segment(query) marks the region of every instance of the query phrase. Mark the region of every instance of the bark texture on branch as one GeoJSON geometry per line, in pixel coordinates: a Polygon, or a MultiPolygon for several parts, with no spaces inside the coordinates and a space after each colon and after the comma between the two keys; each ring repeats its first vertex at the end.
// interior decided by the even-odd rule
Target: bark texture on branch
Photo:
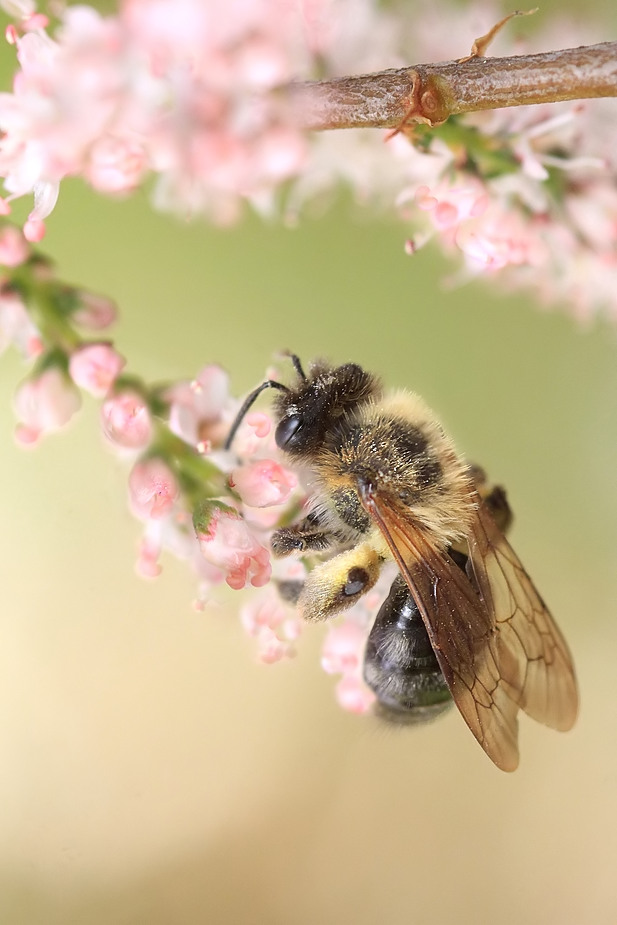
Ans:
{"type": "Polygon", "coordinates": [[[396,128],[412,121],[436,126],[452,115],[488,109],[598,97],[617,97],[617,41],[600,44],[531,55],[504,57],[472,57],[468,59],[389,70],[373,74],[292,85],[289,89],[301,126],[313,130],[362,127],[396,128]]]}

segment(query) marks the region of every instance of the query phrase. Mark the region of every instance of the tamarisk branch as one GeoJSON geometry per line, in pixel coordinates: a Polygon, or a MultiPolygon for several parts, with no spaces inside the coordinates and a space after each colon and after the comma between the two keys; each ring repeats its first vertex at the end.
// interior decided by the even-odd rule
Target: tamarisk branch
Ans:
{"type": "Polygon", "coordinates": [[[530,55],[491,58],[474,55],[462,60],[387,70],[379,73],[291,85],[291,98],[302,127],[312,130],[322,130],[363,127],[403,129],[408,123],[419,122],[433,126],[443,123],[452,115],[488,109],[580,99],[617,96],[617,41],[530,55]]]}

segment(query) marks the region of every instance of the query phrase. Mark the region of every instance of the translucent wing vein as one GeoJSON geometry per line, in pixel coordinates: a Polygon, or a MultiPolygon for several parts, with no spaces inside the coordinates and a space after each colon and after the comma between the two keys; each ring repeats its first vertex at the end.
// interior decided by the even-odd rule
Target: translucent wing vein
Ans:
{"type": "Polygon", "coordinates": [[[379,527],[418,606],[437,657],[457,707],[481,746],[500,769],[511,771],[518,767],[518,712],[520,708],[539,721],[561,730],[570,728],[576,716],[578,700],[573,665],[566,643],[518,558],[478,499],[478,512],[468,540],[474,583],[412,523],[406,509],[368,487],[362,491],[363,505],[379,527]]]}

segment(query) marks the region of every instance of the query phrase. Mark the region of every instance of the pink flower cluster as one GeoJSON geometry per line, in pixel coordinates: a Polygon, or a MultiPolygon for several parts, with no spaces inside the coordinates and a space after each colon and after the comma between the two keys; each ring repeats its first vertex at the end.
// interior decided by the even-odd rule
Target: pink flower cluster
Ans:
{"type": "Polygon", "coordinates": [[[63,427],[81,407],[81,396],[58,367],[52,367],[43,371],[36,377],[25,380],[18,389],[14,398],[14,409],[20,423],[16,426],[15,437],[21,445],[36,444],[43,434],[52,432],[63,427]]]}
{"type": "MultiPolygon", "coordinates": [[[[24,347],[26,358],[35,362],[34,370],[17,390],[13,404],[19,420],[15,435],[22,445],[31,445],[67,424],[81,406],[81,389],[101,400],[101,426],[108,445],[132,463],[128,478],[128,507],[143,526],[137,562],[138,574],[151,579],[161,575],[160,555],[165,551],[190,562],[199,579],[199,608],[209,600],[213,587],[224,582],[233,590],[252,589],[252,595],[240,610],[242,625],[256,642],[259,659],[267,664],[294,657],[302,626],[294,606],[285,602],[270,582],[302,583],[307,567],[299,560],[270,561],[269,540],[272,529],[302,507],[304,498],[297,474],[286,468],[274,441],[272,421],[268,414],[255,410],[246,415],[237,432],[232,451],[221,450],[240,403],[230,398],[227,374],[218,366],[205,366],[194,380],[151,390],[137,380],[123,376],[124,360],[108,341],[82,341],[68,326],[60,307],[55,306],[47,288],[39,306],[48,342],[41,338],[11,284],[10,265],[19,268],[31,255],[22,235],[0,231],[0,252],[6,251],[7,276],[0,288],[0,343],[24,347]]],[[[336,696],[344,709],[365,713],[374,699],[361,679],[362,651],[370,619],[364,601],[347,614],[344,622],[327,633],[323,662],[326,672],[341,674],[336,696]]],[[[72,320],[88,321],[96,330],[114,317],[110,306],[85,294],[75,303],[72,320]]],[[[30,265],[32,289],[30,308],[36,301],[36,263],[30,265]]],[[[44,267],[44,286],[52,282],[51,268],[44,267]]],[[[63,297],[67,287],[60,285],[58,291],[63,297]]]]}
{"type": "MultiPolygon", "coordinates": [[[[35,361],[35,370],[19,385],[14,398],[14,409],[19,420],[15,435],[21,445],[33,445],[45,435],[65,426],[81,406],[80,387],[99,397],[105,395],[122,368],[124,361],[108,342],[81,342],[69,356],[52,345],[46,345],[24,301],[22,290],[13,284],[11,272],[25,265],[31,256],[31,249],[22,232],[12,226],[6,225],[0,228],[0,266],[5,270],[0,275],[0,353],[9,346],[15,346],[27,360],[35,361]]],[[[110,323],[115,316],[115,309],[109,301],[75,292],[76,302],[74,320],[85,328],[99,329],[110,323]]],[[[31,269],[33,287],[40,279],[44,284],[49,274],[47,266],[34,264],[31,269]]]]}
{"type": "Polygon", "coordinates": [[[236,591],[249,584],[254,587],[261,587],[269,581],[271,572],[269,549],[260,544],[244,519],[237,512],[229,513],[217,511],[212,518],[207,532],[197,534],[202,552],[206,560],[223,571],[226,575],[227,584],[236,591]]]}
{"type": "MultiPolygon", "coordinates": [[[[127,194],[154,174],[154,205],[189,215],[202,214],[219,223],[235,222],[245,201],[265,214],[278,209],[292,222],[307,201],[344,184],[363,202],[394,207],[411,226],[407,249],[411,254],[430,239],[460,259],[465,276],[497,276],[510,288],[528,286],[546,302],[567,301],[582,319],[601,309],[617,316],[614,276],[617,245],[614,192],[617,174],[614,103],[606,100],[506,109],[461,118],[461,137],[457,140],[454,119],[416,145],[400,134],[386,143],[378,131],[319,132],[309,139],[297,129],[296,116],[280,87],[295,79],[311,77],[317,62],[325,76],[364,72],[421,61],[456,58],[468,52],[474,39],[500,19],[500,10],[486,2],[470,6],[398,3],[383,10],[372,0],[235,0],[222,6],[217,0],[121,0],[117,15],[104,17],[88,6],[66,7],[52,36],[31,0],[3,0],[3,5],[18,21],[7,33],[16,46],[20,67],[12,93],[0,93],[0,172],[9,196],[0,206],[6,213],[10,198],[33,193],[34,207],[24,228],[29,240],[40,240],[64,176],[80,176],[103,194],[127,194]],[[485,167],[466,146],[472,127],[503,157],[497,170],[491,157],[485,167]]],[[[497,53],[555,48],[555,35],[537,35],[535,45],[511,48],[517,27],[509,26],[497,37],[497,53]]],[[[598,41],[603,37],[567,27],[557,37],[562,46],[598,41]]],[[[535,24],[526,22],[525,33],[533,33],[535,24]]]]}
{"type": "MultiPolygon", "coordinates": [[[[164,549],[192,562],[200,580],[200,599],[206,598],[212,585],[224,582],[234,590],[267,585],[272,571],[267,536],[298,488],[298,478],[278,460],[269,416],[259,411],[248,414],[237,435],[233,453],[221,450],[238,405],[229,395],[227,374],[218,366],[206,366],[193,381],[152,389],[133,377],[123,376],[125,361],[108,340],[83,341],[66,318],[66,285],[55,285],[51,268],[35,261],[22,234],[11,227],[0,229],[0,253],[5,255],[6,276],[0,279],[0,346],[16,345],[35,366],[16,392],[13,405],[19,420],[15,436],[22,446],[35,444],[44,436],[66,426],[81,406],[81,389],[101,400],[101,429],[110,448],[133,464],[128,479],[129,507],[144,526],[137,567],[141,575],[154,578],[160,571],[159,558],[164,549]],[[30,310],[40,313],[46,340],[31,321],[30,310]],[[28,310],[19,293],[29,286],[28,310]],[[18,288],[13,282],[11,271],[21,272],[18,288]]],[[[70,320],[99,329],[114,318],[114,311],[100,299],[76,296],[70,320]]],[[[274,660],[272,644],[266,646],[261,633],[260,651],[270,650],[267,660],[274,660]]],[[[288,645],[277,648],[278,658],[292,650],[288,645]]]]}
{"type": "MultiPolygon", "coordinates": [[[[441,131],[417,132],[422,144],[412,144],[399,134],[384,144],[379,132],[321,132],[312,140],[308,164],[293,189],[289,207],[299,213],[305,201],[342,180],[363,204],[372,202],[386,208],[393,205],[411,230],[405,249],[411,256],[431,240],[460,262],[459,282],[483,275],[508,290],[526,288],[545,305],[564,304],[579,320],[586,321],[601,312],[617,321],[617,123],[613,99],[508,108],[451,119],[441,131]],[[466,142],[470,129],[485,141],[487,153],[502,156],[499,170],[490,156],[487,169],[466,142]],[[456,139],[456,123],[462,127],[460,141],[456,139]]],[[[392,63],[404,52],[405,63],[457,59],[471,47],[471,41],[499,20],[502,14],[495,4],[456,5],[445,2],[414,4],[411,29],[404,4],[389,8],[388,15],[399,18],[400,29],[390,48],[392,63]]],[[[525,22],[525,32],[534,38],[516,41],[517,27],[508,25],[495,42],[495,54],[520,54],[603,41],[602,24],[565,21],[539,17],[525,22]]]]}
{"type": "MultiPolygon", "coordinates": [[[[9,273],[0,289],[0,344],[25,347],[26,358],[40,364],[18,388],[13,402],[19,421],[15,434],[21,445],[31,445],[67,424],[81,406],[81,389],[101,400],[101,427],[109,446],[132,463],[128,478],[128,500],[131,511],[144,527],[137,560],[137,573],[152,580],[161,574],[160,556],[165,550],[191,563],[199,579],[199,608],[210,598],[213,587],[224,582],[235,591],[250,587],[254,592],[239,612],[246,633],[255,639],[260,660],[267,664],[294,657],[302,626],[294,607],[284,602],[271,583],[273,569],[276,580],[302,582],[306,569],[301,561],[270,561],[269,533],[291,509],[299,510],[303,499],[298,477],[283,464],[274,440],[270,415],[256,409],[247,414],[237,433],[232,451],[221,450],[239,404],[229,396],[228,375],[218,366],[205,366],[193,381],[176,383],[152,394],[144,385],[122,377],[124,361],[108,341],[85,342],[68,336],[66,325],[46,297],[41,305],[48,337],[58,323],[58,339],[73,343],[71,349],[61,350],[57,342],[45,344],[32,324],[27,310],[12,288],[9,273]],[[165,420],[152,413],[154,406],[165,409],[165,420]]],[[[324,658],[326,671],[343,674],[336,695],[346,709],[363,713],[372,700],[361,679],[361,650],[366,633],[355,609],[343,625],[329,633],[324,658]]],[[[96,328],[113,319],[113,311],[103,301],[85,296],[75,306],[74,317],[96,328]]],[[[0,230],[0,253],[7,252],[6,265],[18,267],[30,257],[30,249],[19,232],[0,230]]],[[[51,279],[47,268],[45,282],[51,279]]]]}
{"type": "Polygon", "coordinates": [[[36,202],[25,229],[30,240],[40,240],[43,220],[53,209],[63,177],[81,175],[96,189],[107,194],[131,192],[153,171],[159,177],[154,196],[158,205],[188,213],[205,212],[220,223],[236,219],[240,198],[252,198],[264,205],[276,187],[303,167],[306,144],[272,89],[296,76],[305,23],[295,15],[286,0],[232,0],[223,11],[217,0],[124,0],[117,15],[105,17],[88,6],[66,7],[54,38],[44,30],[45,20],[33,17],[32,3],[11,3],[12,13],[21,12],[20,28],[10,30],[9,37],[16,45],[20,66],[12,93],[0,93],[0,169],[10,199],[31,192],[36,202]]]}
{"type": "Polygon", "coordinates": [[[212,586],[224,581],[234,590],[263,587],[270,579],[271,569],[268,534],[297,484],[295,476],[274,459],[258,459],[259,453],[270,451],[271,420],[264,414],[257,415],[257,433],[249,415],[238,435],[238,448],[249,445],[257,456],[250,464],[237,466],[237,455],[221,450],[237,405],[229,396],[227,375],[219,366],[206,366],[192,382],[180,382],[165,389],[163,394],[167,403],[167,425],[156,421],[157,432],[177,436],[180,442],[165,450],[167,437],[154,438],[155,423],[147,405],[137,392],[124,391],[106,400],[103,406],[104,431],[120,451],[142,452],[129,475],[129,501],[133,513],[144,522],[144,536],[137,566],[141,574],[151,577],[159,574],[158,558],[164,549],[192,562],[200,580],[200,600],[208,598],[212,586]],[[188,494],[181,486],[194,478],[202,461],[205,467],[201,476],[209,494],[188,494]],[[218,481],[220,502],[212,497],[212,488],[207,488],[208,480],[214,477],[218,481]],[[236,483],[233,473],[240,477],[236,483]]]}
{"type": "Polygon", "coordinates": [[[295,643],[302,631],[302,625],[294,610],[284,604],[277,593],[271,588],[267,588],[261,595],[253,595],[241,610],[241,621],[247,633],[257,641],[258,654],[261,661],[270,664],[286,658],[293,658],[296,654],[295,643]]]}
{"type": "Polygon", "coordinates": [[[601,309],[615,321],[617,314],[615,281],[617,269],[617,162],[614,141],[609,145],[600,124],[610,118],[607,101],[589,101],[584,103],[529,107],[477,115],[467,119],[498,146],[507,138],[511,153],[519,160],[520,168],[491,178],[472,176],[451,163],[447,172],[439,168],[430,183],[408,185],[398,198],[401,213],[418,231],[406,246],[411,255],[428,240],[435,237],[449,254],[462,257],[464,278],[487,275],[506,288],[529,287],[543,304],[566,303],[577,318],[585,322],[601,309]],[[550,180],[561,185],[562,195],[557,198],[550,180]],[[589,147],[596,138],[596,148],[589,147]]]}
{"type": "MultiPolygon", "coordinates": [[[[18,442],[29,446],[69,423],[80,407],[82,389],[101,401],[101,428],[108,445],[132,464],[128,480],[129,507],[144,527],[136,566],[142,576],[157,577],[163,550],[190,562],[198,577],[200,606],[217,584],[253,592],[240,616],[264,663],[294,656],[300,627],[295,611],[272,590],[276,581],[303,580],[303,564],[271,562],[268,542],[273,527],[303,507],[303,487],[278,454],[269,415],[253,409],[240,426],[231,453],[222,447],[239,404],[230,396],[228,376],[219,366],[206,365],[193,380],[155,389],[124,373],[125,359],[100,335],[86,342],[74,327],[100,332],[113,322],[116,310],[108,300],[75,290],[71,311],[53,303],[52,268],[32,253],[29,242],[40,240],[64,176],[81,176],[103,194],[127,194],[154,174],[156,205],[228,223],[236,219],[245,200],[264,213],[272,209],[279,190],[285,188],[284,213],[292,218],[308,199],[345,182],[362,202],[388,202],[410,224],[409,254],[432,239],[460,258],[464,275],[496,275],[511,287],[527,285],[545,302],[568,301],[582,320],[601,307],[617,319],[617,139],[612,101],[506,110],[467,117],[458,123],[468,133],[473,129],[501,159],[501,170],[483,170],[473,150],[456,143],[456,121],[415,145],[401,134],[384,143],[380,132],[322,133],[309,140],[300,133],[279,86],[309,74],[315,60],[331,75],[394,66],[409,61],[455,57],[467,51],[473,37],[500,17],[486,7],[481,25],[465,12],[424,10],[380,12],[370,0],[232,0],[223,6],[215,0],[122,0],[117,15],[105,17],[86,5],[65,8],[53,37],[32,0],[0,0],[17,23],[6,31],[21,64],[11,93],[0,94],[0,172],[9,196],[0,202],[0,214],[10,212],[9,200],[31,193],[35,204],[22,231],[0,227],[0,351],[14,345],[33,366],[14,396],[18,442]],[[441,44],[468,33],[461,47],[441,44]],[[38,284],[48,286],[36,312],[38,284]]],[[[351,712],[364,713],[375,699],[362,680],[362,656],[369,625],[385,589],[381,584],[326,633],[323,669],[338,676],[338,701],[351,712]]],[[[563,44],[580,44],[582,35],[564,36],[563,44]]]]}

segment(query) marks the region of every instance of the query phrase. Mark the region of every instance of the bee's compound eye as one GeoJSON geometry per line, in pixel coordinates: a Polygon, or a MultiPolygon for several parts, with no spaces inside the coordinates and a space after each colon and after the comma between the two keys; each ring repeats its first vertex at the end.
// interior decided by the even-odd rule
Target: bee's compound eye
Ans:
{"type": "Polygon", "coordinates": [[[343,588],[343,594],[348,597],[353,596],[363,591],[369,582],[369,574],[364,568],[358,567],[354,567],[349,570],[346,582],[343,588]]]}
{"type": "Polygon", "coordinates": [[[286,449],[290,446],[294,446],[297,441],[297,436],[302,424],[302,417],[298,414],[293,414],[283,419],[277,426],[275,433],[275,441],[278,447],[282,449],[286,449]]]}

